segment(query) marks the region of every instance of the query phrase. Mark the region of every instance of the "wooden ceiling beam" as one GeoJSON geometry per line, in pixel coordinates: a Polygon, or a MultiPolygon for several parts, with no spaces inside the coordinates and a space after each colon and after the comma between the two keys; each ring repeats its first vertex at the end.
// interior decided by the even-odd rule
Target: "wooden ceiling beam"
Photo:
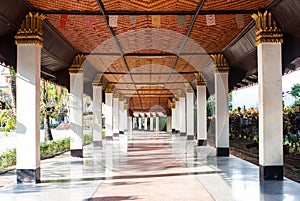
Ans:
{"type": "MultiPolygon", "coordinates": [[[[124,55],[124,53],[119,40],[118,39],[113,29],[109,24],[109,14],[106,14],[106,12],[104,4],[103,4],[102,0],[96,0],[100,10],[103,15],[106,25],[114,40],[120,52],[122,59],[123,62],[128,72],[133,84],[135,85],[133,86],[137,89],[135,82],[132,75],[131,76],[130,70],[128,64],[124,55]]],[[[142,102],[140,98],[140,105],[142,108],[142,102]]]]}
{"type": "MultiPolygon", "coordinates": [[[[196,10],[192,11],[183,11],[185,10],[179,11],[143,11],[113,10],[108,10],[110,11],[105,11],[105,15],[157,15],[168,15],[172,16],[177,15],[195,15],[196,10]]],[[[95,11],[85,10],[84,11],[78,10],[46,10],[36,9],[35,12],[37,12],[49,15],[65,14],[72,15],[98,15],[102,17],[103,13],[99,11],[95,11]]],[[[249,9],[250,10],[243,9],[233,10],[229,9],[231,10],[202,10],[198,12],[198,15],[212,15],[210,14],[219,15],[223,15],[242,14],[250,14],[257,13],[257,10],[249,9]]]]}
{"type": "MultiPolygon", "coordinates": [[[[167,74],[167,76],[170,72],[137,72],[135,73],[131,72],[131,75],[163,75],[167,74]]],[[[103,72],[104,75],[124,75],[129,74],[128,72],[103,72]]],[[[197,71],[191,71],[189,72],[171,72],[172,75],[173,74],[189,74],[200,73],[197,71]]]]}

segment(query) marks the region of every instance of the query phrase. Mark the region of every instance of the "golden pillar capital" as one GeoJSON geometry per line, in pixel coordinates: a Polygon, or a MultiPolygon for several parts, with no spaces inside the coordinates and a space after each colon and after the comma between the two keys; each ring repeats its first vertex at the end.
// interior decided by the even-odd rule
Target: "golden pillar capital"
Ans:
{"type": "Polygon", "coordinates": [[[174,94],[175,100],[175,101],[179,101],[179,95],[178,94],[174,94]]]}
{"type": "Polygon", "coordinates": [[[98,73],[95,77],[92,83],[93,86],[102,86],[103,84],[103,77],[104,77],[102,73],[98,73]]]}
{"type": "Polygon", "coordinates": [[[175,109],[175,102],[170,102],[170,107],[171,109],[175,109]]]}
{"type": "Polygon", "coordinates": [[[83,71],[83,66],[82,66],[86,58],[86,55],[81,54],[77,54],[79,55],[76,55],[70,68],[69,69],[69,73],[82,73],[83,71]]]}
{"type": "Polygon", "coordinates": [[[185,94],[183,90],[181,89],[179,89],[178,92],[178,96],[181,97],[185,97],[185,94]]]}
{"type": "Polygon", "coordinates": [[[229,66],[227,61],[224,55],[224,54],[219,53],[221,54],[212,54],[210,55],[213,59],[215,67],[215,73],[229,73],[229,66]]]}
{"type": "Polygon", "coordinates": [[[125,98],[123,94],[119,93],[119,101],[125,102],[125,98]]]}
{"type": "Polygon", "coordinates": [[[194,93],[194,91],[191,85],[189,84],[191,83],[185,83],[186,87],[186,93],[194,93]]]}
{"type": "Polygon", "coordinates": [[[114,84],[108,84],[106,88],[105,93],[113,93],[114,91],[114,86],[115,88],[114,84]]]}
{"type": "Polygon", "coordinates": [[[196,85],[199,86],[206,86],[206,81],[204,77],[201,73],[196,73],[194,74],[196,78],[196,85]]]}
{"type": "Polygon", "coordinates": [[[278,27],[277,23],[273,17],[271,13],[272,12],[266,11],[264,12],[258,11],[258,13],[252,15],[252,18],[255,19],[256,23],[256,43],[257,47],[260,43],[283,43],[283,35],[280,28],[278,27]]]}
{"type": "Polygon", "coordinates": [[[31,11],[25,18],[22,23],[20,28],[17,33],[15,37],[15,42],[17,45],[20,44],[36,44],[42,47],[43,45],[43,40],[42,36],[43,32],[42,30],[43,24],[43,20],[47,19],[46,18],[45,15],[37,13],[36,14],[32,14],[31,11]]]}

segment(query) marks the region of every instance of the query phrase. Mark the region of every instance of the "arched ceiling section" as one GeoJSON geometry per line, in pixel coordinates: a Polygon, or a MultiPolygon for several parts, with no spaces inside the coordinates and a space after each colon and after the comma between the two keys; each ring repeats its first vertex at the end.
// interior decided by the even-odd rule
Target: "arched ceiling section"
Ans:
{"type": "MultiPolygon", "coordinates": [[[[123,77],[115,73],[125,73],[130,75],[131,82],[135,82],[135,73],[130,74],[132,69],[147,65],[160,65],[170,67],[169,63],[172,63],[168,77],[172,81],[173,72],[185,76],[192,74],[190,66],[194,67],[193,71],[199,71],[204,74],[209,84],[213,84],[213,65],[208,55],[223,52],[230,65],[229,84],[231,90],[235,87],[244,86],[257,81],[257,65],[255,39],[255,27],[251,15],[261,9],[269,9],[272,13],[284,32],[286,42],[283,45],[283,50],[289,50],[283,53],[284,68],[299,57],[299,49],[297,45],[300,37],[299,32],[299,21],[300,5],[298,0],[201,0],[75,0],[22,0],[18,1],[2,0],[0,8],[0,52],[1,58],[9,63],[14,64],[16,57],[16,48],[14,44],[14,36],[22,20],[29,11],[44,13],[48,19],[44,22],[44,46],[42,50],[42,76],[68,86],[68,70],[76,53],[87,54],[89,58],[85,70],[86,80],[92,80],[96,73],[107,73],[108,80],[115,76],[123,77]],[[109,20],[110,16],[117,16],[117,26],[109,26],[109,20]],[[211,24],[207,23],[207,15],[214,15],[215,21],[211,24]],[[153,19],[159,17],[159,23],[154,23],[153,19]]],[[[177,85],[174,81],[172,86],[166,84],[163,88],[170,88],[177,85]]],[[[209,91],[213,92],[213,87],[209,86],[209,91]]]]}

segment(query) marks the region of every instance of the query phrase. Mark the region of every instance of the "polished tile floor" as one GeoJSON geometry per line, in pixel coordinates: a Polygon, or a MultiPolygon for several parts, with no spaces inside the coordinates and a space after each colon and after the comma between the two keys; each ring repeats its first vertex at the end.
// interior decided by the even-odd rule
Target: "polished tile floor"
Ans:
{"type": "Polygon", "coordinates": [[[238,200],[245,201],[249,200],[272,201],[280,200],[291,201],[300,200],[300,184],[287,179],[283,181],[276,181],[260,182],[258,176],[258,167],[254,165],[235,157],[215,157],[215,150],[210,147],[197,147],[193,141],[188,141],[183,137],[171,135],[164,133],[142,132],[134,132],[132,139],[122,136],[117,140],[112,142],[104,142],[102,148],[95,148],[91,145],[84,147],[84,159],[70,157],[68,152],[52,159],[41,161],[42,183],[19,185],[15,184],[15,175],[13,171],[0,176],[0,184],[6,183],[0,190],[0,200],[7,201],[13,200],[24,201],[53,200],[57,201],[96,200],[199,200],[208,201],[212,200],[229,201],[238,200]]]}

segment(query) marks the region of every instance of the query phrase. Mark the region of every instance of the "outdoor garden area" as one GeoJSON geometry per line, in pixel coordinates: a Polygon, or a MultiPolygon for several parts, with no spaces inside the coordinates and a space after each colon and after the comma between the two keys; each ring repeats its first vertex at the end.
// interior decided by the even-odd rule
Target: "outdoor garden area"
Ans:
{"type": "MultiPolygon", "coordinates": [[[[249,109],[243,108],[237,108],[230,110],[229,114],[230,134],[230,141],[231,153],[239,157],[258,165],[258,155],[259,145],[258,147],[259,137],[258,133],[259,127],[259,112],[253,108],[247,108],[249,109]]],[[[300,105],[300,84],[294,84],[290,91],[288,93],[294,97],[295,101],[292,105],[288,106],[283,105],[283,147],[284,153],[285,175],[291,179],[295,180],[300,182],[300,113],[299,109],[300,105]]]]}

